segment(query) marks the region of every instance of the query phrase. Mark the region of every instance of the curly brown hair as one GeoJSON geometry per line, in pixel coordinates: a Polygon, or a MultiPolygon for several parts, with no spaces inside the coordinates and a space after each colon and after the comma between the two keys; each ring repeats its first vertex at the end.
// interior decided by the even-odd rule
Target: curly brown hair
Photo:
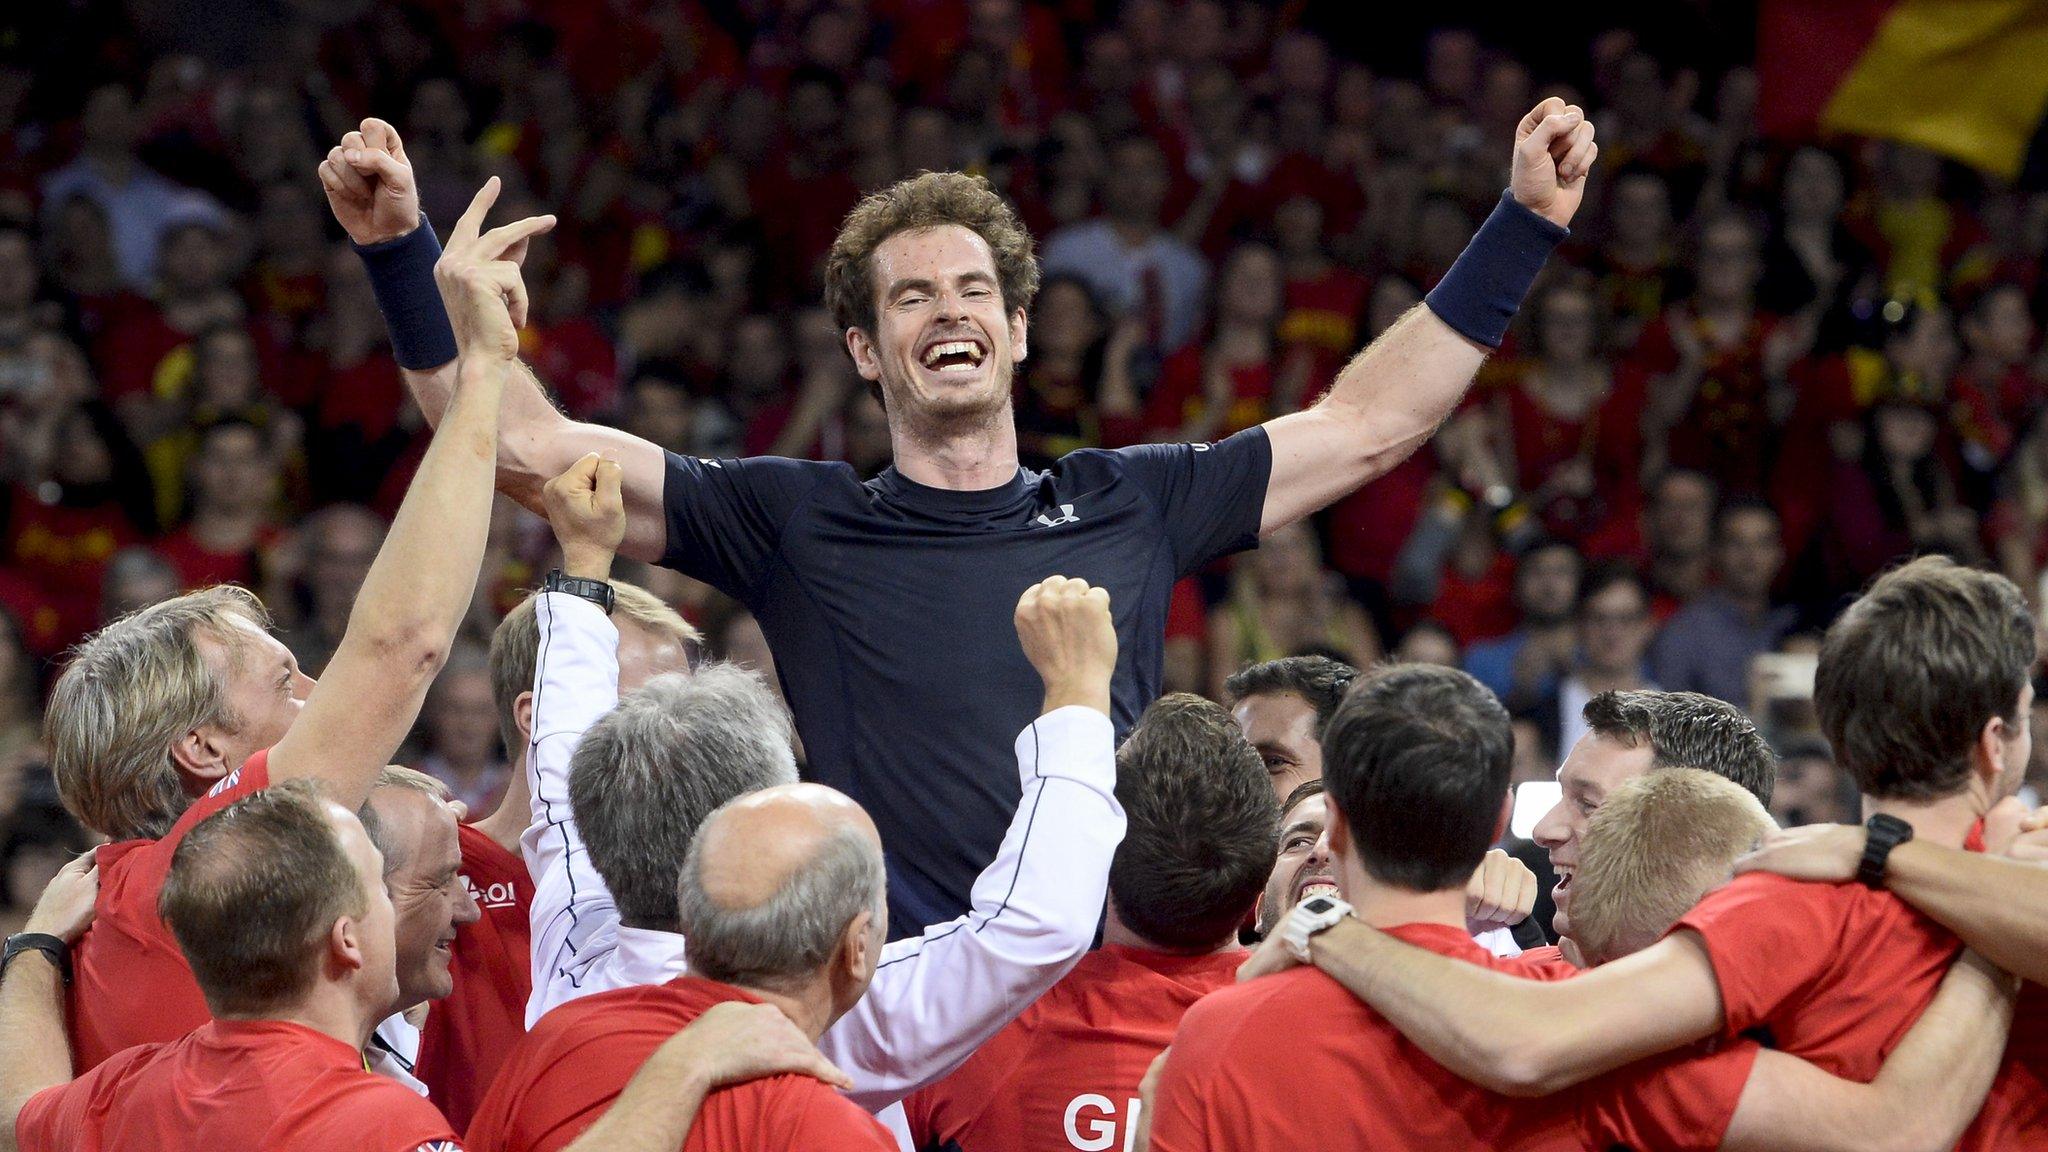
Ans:
{"type": "Polygon", "coordinates": [[[890,237],[901,232],[951,225],[965,227],[980,235],[992,251],[1001,299],[1010,313],[1030,306],[1041,278],[1031,236],[1012,209],[983,177],[960,173],[927,171],[864,197],[847,215],[828,255],[825,271],[825,301],[839,329],[857,328],[872,333],[876,324],[876,301],[872,268],[875,250],[890,237]]]}

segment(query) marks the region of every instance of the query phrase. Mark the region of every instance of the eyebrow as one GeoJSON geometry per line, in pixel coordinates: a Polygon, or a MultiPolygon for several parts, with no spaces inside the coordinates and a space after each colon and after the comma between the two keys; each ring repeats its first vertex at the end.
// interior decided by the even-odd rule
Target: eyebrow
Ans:
{"type": "Polygon", "coordinates": [[[1297,820],[1283,828],[1281,834],[1281,840],[1297,832],[1312,831],[1318,834],[1323,830],[1321,824],[1314,820],[1297,820]]]}
{"type": "MultiPolygon", "coordinates": [[[[902,278],[891,283],[885,293],[885,298],[894,299],[905,291],[916,290],[929,293],[935,290],[935,282],[926,278],[902,278]]],[[[995,278],[983,271],[975,270],[956,276],[956,283],[967,284],[972,283],[990,286],[997,284],[995,278]]]]}

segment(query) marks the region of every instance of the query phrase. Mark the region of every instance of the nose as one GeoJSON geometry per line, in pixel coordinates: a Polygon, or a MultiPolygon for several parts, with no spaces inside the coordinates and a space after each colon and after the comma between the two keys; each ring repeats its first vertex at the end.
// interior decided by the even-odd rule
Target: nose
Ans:
{"type": "Polygon", "coordinates": [[[295,674],[293,693],[294,699],[302,702],[306,700],[317,685],[317,680],[301,672],[295,674]]]}
{"type": "Polygon", "coordinates": [[[1327,865],[1333,857],[1330,847],[1329,833],[1326,828],[1317,839],[1312,848],[1308,859],[1310,864],[1318,866],[1327,865]]]}
{"type": "Polygon", "coordinates": [[[1554,851],[1570,838],[1569,820],[1565,808],[1565,801],[1560,799],[1538,822],[1532,832],[1532,839],[1547,850],[1554,851]]]}
{"type": "Polygon", "coordinates": [[[481,909],[471,893],[467,884],[461,884],[458,889],[460,896],[453,922],[458,927],[477,923],[481,918],[481,909]]]}

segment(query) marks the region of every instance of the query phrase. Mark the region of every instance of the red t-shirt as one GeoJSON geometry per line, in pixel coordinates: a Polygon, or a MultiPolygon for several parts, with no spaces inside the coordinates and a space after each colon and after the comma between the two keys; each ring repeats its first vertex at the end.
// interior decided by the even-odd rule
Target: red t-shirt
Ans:
{"type": "Polygon", "coordinates": [[[93,923],[72,950],[74,977],[69,989],[69,1025],[75,1065],[83,1073],[131,1046],[176,1041],[211,1021],[209,1010],[171,930],[158,916],[157,903],[177,845],[194,826],[230,804],[268,785],[267,750],[258,752],[211,794],[193,803],[163,839],[137,839],[101,846],[97,851],[100,880],[93,923]]]}
{"type": "MultiPolygon", "coordinates": [[[[714,1005],[725,1001],[760,1002],[739,988],[686,976],[661,985],[620,989],[587,996],[550,1011],[511,1052],[467,1133],[469,1147],[484,1152],[555,1152],[569,1144],[601,1116],[647,1058],[679,1030],[714,1005]]],[[[806,1076],[783,1075],[722,1088],[705,1098],[682,1152],[745,1148],[757,1152],[811,1152],[822,1149],[893,1152],[897,1145],[880,1123],[822,1082],[806,1076]]]]}
{"type": "MultiPolygon", "coordinates": [[[[1777,1047],[1845,1079],[1868,1082],[1930,1001],[1962,945],[1950,933],[1891,894],[1854,884],[1810,884],[1753,872],[1708,897],[1677,924],[1696,933],[1708,951],[1723,998],[1727,1035],[1767,1025],[1777,1047]]],[[[1959,1146],[1966,1150],[2048,1146],[2048,1040],[2039,1036],[2039,1023],[2047,1014],[2040,989],[2030,985],[2016,1016],[2006,1056],[1986,1106],[1959,1146]]]]}
{"type": "MultiPolygon", "coordinates": [[[[1317,969],[1303,968],[1218,990],[1186,1011],[1154,1101],[1152,1145],[1155,1152],[1319,1148],[1469,1150],[1575,1150],[1581,1147],[1567,1100],[1513,1100],[1472,1085],[1432,1060],[1343,987],[1317,969]]],[[[1413,923],[1388,930],[1389,934],[1440,955],[1521,976],[1530,974],[1480,949],[1461,927],[1413,923]]]]}
{"type": "Polygon", "coordinates": [[[150,1149],[160,1152],[218,1152],[223,1149],[274,1149],[280,1152],[461,1152],[455,1133],[432,1105],[395,1081],[364,1071],[361,1054],[345,1043],[301,1025],[279,1021],[212,1022],[174,1042],[128,1049],[73,1082],[41,1091],[25,1104],[15,1128],[23,1152],[90,1152],[150,1149]]]}
{"type": "Polygon", "coordinates": [[[267,525],[259,530],[254,546],[247,550],[223,553],[208,549],[198,540],[189,526],[182,527],[158,540],[151,548],[176,568],[182,586],[190,590],[228,582],[254,588],[260,577],[259,561],[261,552],[281,538],[283,534],[279,529],[267,525]]]}
{"type": "Polygon", "coordinates": [[[1119,1147],[1138,1105],[1138,1086],[1152,1060],[1170,1043],[1185,1011],[1203,996],[1232,984],[1245,952],[1238,950],[1191,957],[1107,944],[1087,957],[947,1078],[903,1101],[909,1129],[917,1148],[954,1147],[982,1152],[1010,1152],[1053,1147],[1119,1147]]]}
{"type": "Polygon", "coordinates": [[[529,912],[535,888],[523,860],[471,825],[459,827],[463,882],[481,910],[481,920],[458,928],[450,969],[454,989],[449,996],[432,1004],[423,1028],[415,1075],[429,1087],[429,1095],[458,1130],[466,1129],[507,1055],[525,1033],[524,1016],[531,989],[529,912]]]}

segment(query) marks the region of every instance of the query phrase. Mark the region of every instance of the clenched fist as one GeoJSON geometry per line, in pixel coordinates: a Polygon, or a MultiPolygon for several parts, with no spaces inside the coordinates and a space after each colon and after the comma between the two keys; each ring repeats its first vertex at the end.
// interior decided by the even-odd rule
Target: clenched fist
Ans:
{"type": "Polygon", "coordinates": [[[1594,126],[1586,119],[1582,109],[1553,96],[1540,103],[1518,124],[1510,184],[1513,196],[1522,205],[1561,226],[1567,226],[1583,200],[1586,177],[1599,151],[1594,141],[1594,126]]]}
{"type": "Polygon", "coordinates": [[[412,231],[420,224],[419,198],[413,171],[396,129],[383,120],[372,118],[363,120],[359,130],[347,133],[319,166],[319,176],[335,218],[359,246],[395,239],[412,231]]]}
{"type": "Polygon", "coordinates": [[[564,555],[565,574],[584,579],[609,580],[611,562],[625,535],[626,519],[622,496],[622,469],[620,463],[589,452],[560,475],[544,484],[543,499],[547,515],[564,555]]]}
{"type": "Polygon", "coordinates": [[[1090,586],[1085,580],[1052,576],[1026,590],[1016,608],[1015,621],[1022,649],[1046,685],[1045,713],[1067,705],[1082,705],[1110,713],[1110,686],[1117,662],[1118,643],[1107,590],[1090,586]]]}

